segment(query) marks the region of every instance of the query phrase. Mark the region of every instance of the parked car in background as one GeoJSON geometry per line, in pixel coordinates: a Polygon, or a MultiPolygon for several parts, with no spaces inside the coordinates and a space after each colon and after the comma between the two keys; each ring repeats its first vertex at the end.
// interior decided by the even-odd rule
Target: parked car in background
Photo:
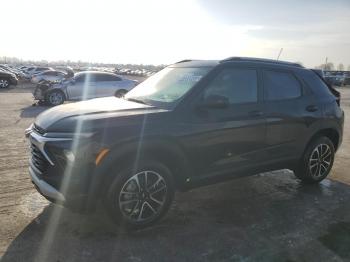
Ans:
{"type": "Polygon", "coordinates": [[[28,69],[27,68],[25,76],[27,79],[31,79],[33,75],[44,72],[45,71],[53,71],[53,68],[49,67],[32,67],[28,69]]]}
{"type": "Polygon", "coordinates": [[[0,88],[6,88],[10,86],[11,85],[17,85],[18,80],[15,74],[11,73],[12,72],[5,71],[0,69],[0,88]]]}
{"type": "Polygon", "coordinates": [[[346,76],[344,81],[344,85],[350,85],[350,76],[346,76]]]}
{"type": "Polygon", "coordinates": [[[51,85],[49,84],[38,85],[33,94],[35,99],[38,100],[44,101],[53,106],[61,104],[65,101],[84,100],[98,97],[113,96],[120,97],[124,95],[138,84],[137,81],[124,78],[115,74],[95,71],[87,71],[76,73],[71,79],[65,80],[60,83],[51,85]]]}
{"type": "Polygon", "coordinates": [[[36,83],[35,84],[40,82],[43,81],[53,82],[63,80],[67,75],[67,74],[60,71],[46,71],[39,73],[32,76],[31,81],[32,83],[36,83]]]}
{"type": "Polygon", "coordinates": [[[175,190],[182,191],[202,185],[278,169],[292,169],[297,178],[307,183],[318,183],[327,177],[332,167],[336,152],[342,142],[344,115],[339,103],[321,78],[316,73],[297,64],[272,60],[234,57],[219,61],[183,61],[167,67],[143,82],[120,99],[112,97],[95,99],[51,108],[38,116],[34,123],[26,132],[31,144],[30,176],[38,191],[51,201],[81,210],[92,208],[99,204],[103,205],[113,220],[125,226],[144,227],[155,223],[166,213],[172,202],[175,190]]]}
{"type": "Polygon", "coordinates": [[[9,65],[4,65],[0,64],[0,69],[6,72],[8,72],[13,74],[17,77],[15,78],[24,78],[25,76],[21,71],[8,66],[9,65]]]}

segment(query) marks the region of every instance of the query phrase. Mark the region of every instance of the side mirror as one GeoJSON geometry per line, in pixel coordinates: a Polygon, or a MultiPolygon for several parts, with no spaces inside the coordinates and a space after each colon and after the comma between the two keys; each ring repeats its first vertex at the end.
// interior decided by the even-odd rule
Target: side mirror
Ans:
{"type": "Polygon", "coordinates": [[[229,100],[227,97],[219,95],[209,95],[209,96],[205,98],[203,102],[198,105],[199,108],[208,109],[221,109],[228,108],[229,106],[229,100]]]}

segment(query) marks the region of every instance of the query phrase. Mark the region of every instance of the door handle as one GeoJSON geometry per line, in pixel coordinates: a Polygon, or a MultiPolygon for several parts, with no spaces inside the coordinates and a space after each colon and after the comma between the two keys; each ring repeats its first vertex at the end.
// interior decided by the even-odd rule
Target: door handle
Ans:
{"type": "Polygon", "coordinates": [[[318,107],[315,105],[310,105],[306,107],[306,111],[310,112],[314,112],[318,111],[318,107]]]}
{"type": "Polygon", "coordinates": [[[248,113],[250,116],[257,117],[264,115],[263,114],[263,112],[259,110],[253,110],[255,111],[251,111],[248,113]]]}

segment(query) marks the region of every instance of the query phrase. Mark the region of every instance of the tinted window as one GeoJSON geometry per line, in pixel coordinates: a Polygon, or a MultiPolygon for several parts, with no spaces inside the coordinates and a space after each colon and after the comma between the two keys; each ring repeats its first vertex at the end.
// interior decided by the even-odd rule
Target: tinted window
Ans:
{"type": "Polygon", "coordinates": [[[280,100],[296,98],[301,96],[301,87],[297,79],[291,73],[274,71],[264,71],[264,96],[265,100],[280,100]]]}
{"type": "Polygon", "coordinates": [[[257,102],[257,71],[253,69],[241,69],[225,69],[220,72],[209,85],[205,91],[204,97],[208,97],[210,95],[219,95],[224,96],[228,98],[230,103],[233,104],[255,102],[257,102]]]}
{"type": "Polygon", "coordinates": [[[50,70],[50,68],[44,67],[39,67],[35,70],[39,71],[43,71],[50,70]]]}
{"type": "Polygon", "coordinates": [[[57,74],[57,72],[53,71],[47,71],[49,72],[45,72],[44,74],[50,76],[56,76],[57,74]]]}
{"type": "Polygon", "coordinates": [[[113,75],[105,74],[100,74],[96,75],[96,81],[119,81],[122,80],[118,77],[113,75]]]}
{"type": "Polygon", "coordinates": [[[95,82],[96,80],[96,78],[97,74],[91,73],[85,73],[81,74],[75,77],[77,83],[78,82],[95,82]]]}
{"type": "Polygon", "coordinates": [[[328,87],[324,82],[325,81],[321,80],[319,76],[314,72],[305,70],[302,76],[303,78],[310,87],[314,93],[322,95],[332,95],[328,87]]]}

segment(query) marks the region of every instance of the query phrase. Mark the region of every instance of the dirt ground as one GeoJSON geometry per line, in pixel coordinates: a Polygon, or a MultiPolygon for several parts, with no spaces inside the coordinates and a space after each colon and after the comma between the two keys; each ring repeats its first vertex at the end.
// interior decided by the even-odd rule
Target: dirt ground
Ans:
{"type": "MultiPolygon", "coordinates": [[[[51,204],[37,193],[30,181],[28,173],[28,146],[23,131],[45,107],[32,106],[33,101],[28,85],[19,85],[18,87],[0,91],[0,255],[1,261],[350,261],[350,121],[346,118],[343,143],[336,156],[335,162],[330,178],[315,186],[306,186],[299,183],[291,172],[286,170],[260,174],[252,177],[242,178],[177,194],[175,202],[166,218],[156,226],[135,232],[125,232],[120,228],[111,224],[101,212],[88,215],[77,214],[51,204]]],[[[350,88],[342,88],[342,104],[346,116],[350,116],[350,88]]]]}

